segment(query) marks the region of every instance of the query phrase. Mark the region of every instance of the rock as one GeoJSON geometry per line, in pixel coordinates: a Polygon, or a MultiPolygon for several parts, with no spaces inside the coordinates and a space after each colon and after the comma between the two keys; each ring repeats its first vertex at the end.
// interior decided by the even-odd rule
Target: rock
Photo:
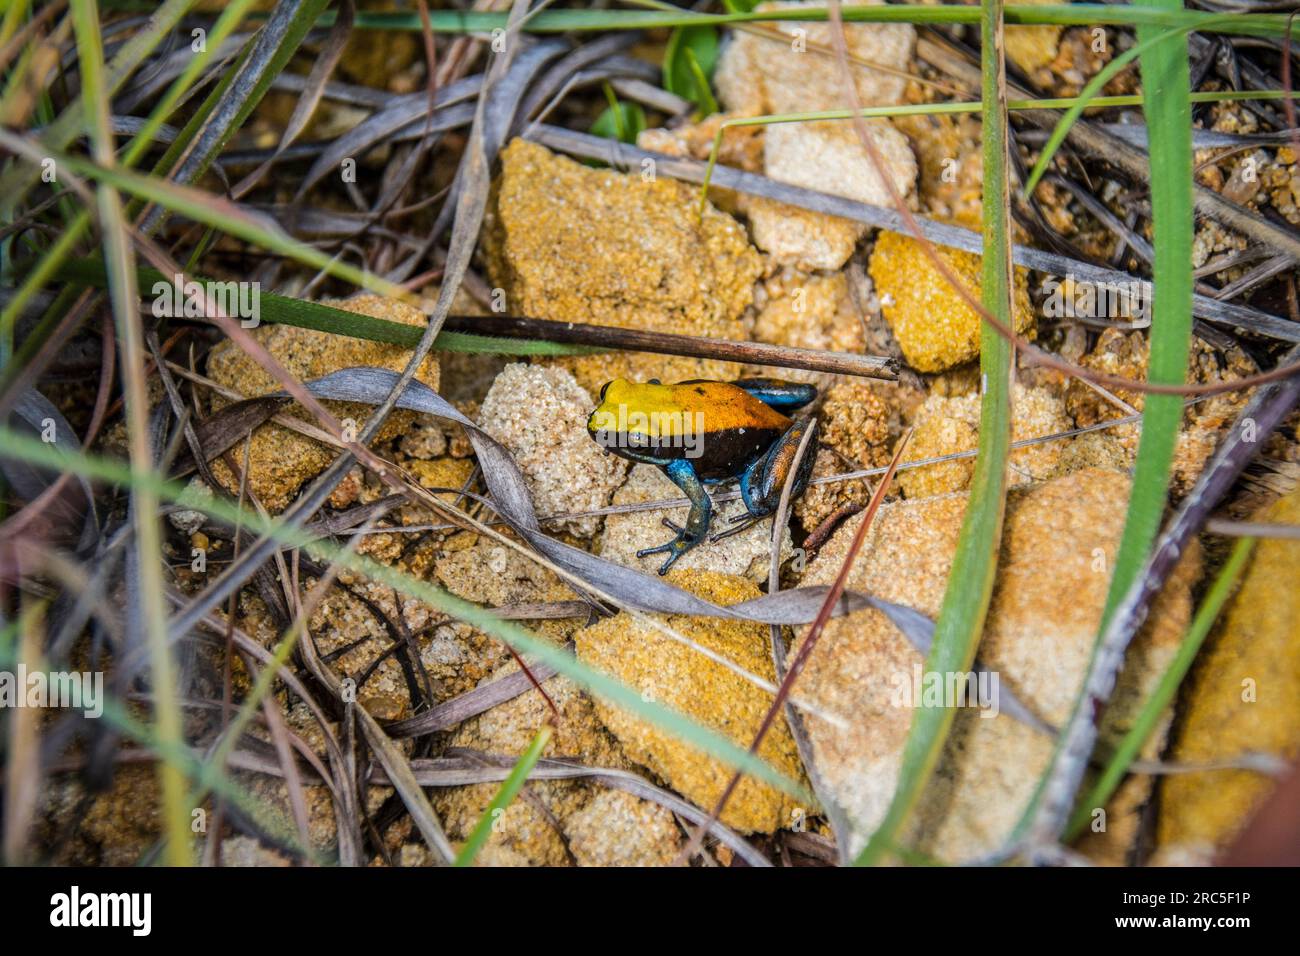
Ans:
{"type": "MultiPolygon", "coordinates": [[[[435,560],[434,567],[439,582],[450,592],[466,600],[497,607],[525,603],[537,603],[575,600],[578,596],[551,571],[517,551],[493,540],[466,535],[466,539],[473,538],[472,544],[458,540],[435,560]]],[[[560,618],[530,621],[529,626],[536,634],[547,637],[562,644],[580,622],[581,618],[560,618]]]]}
{"type": "Polygon", "coordinates": [[[434,416],[420,416],[399,440],[399,450],[410,459],[431,460],[445,455],[447,448],[447,440],[445,430],[434,416]]]}
{"type": "MultiPolygon", "coordinates": [[[[249,333],[301,382],[352,366],[374,366],[400,372],[410,359],[411,349],[285,325],[262,325],[249,333]]],[[[283,511],[304,483],[320,474],[337,454],[328,446],[270,422],[254,430],[251,444],[248,486],[270,512],[283,511]]],[[[213,348],[208,359],[208,375],[219,384],[250,398],[279,390],[280,384],[232,341],[223,341],[213,348]]],[[[411,305],[373,295],[364,295],[346,300],[324,300],[323,304],[359,314],[424,328],[425,315],[411,305]]],[[[325,407],[340,420],[351,418],[360,429],[373,407],[358,403],[324,402],[325,407]]],[[[414,413],[396,409],[376,434],[376,443],[396,437],[413,421],[414,413]]],[[[440,383],[437,354],[426,357],[415,377],[436,391],[440,383]]],[[[213,474],[230,492],[238,494],[239,484],[220,459],[212,463],[213,474]]],[[[282,412],[314,423],[315,417],[295,402],[282,412]]],[[[214,411],[231,403],[214,395],[214,411]]],[[[238,447],[235,461],[242,461],[242,446],[238,447]]]]}
{"type": "MultiPolygon", "coordinates": [[[[932,396],[920,407],[915,420],[915,431],[905,454],[905,461],[914,461],[974,450],[977,446],[980,417],[980,395],[971,394],[953,397],[932,396]]],[[[1016,383],[1013,389],[1012,410],[1012,441],[1020,441],[1068,431],[1073,427],[1062,400],[1047,388],[1029,388],[1016,383]]],[[[974,469],[974,457],[900,471],[898,481],[909,499],[965,490],[969,485],[974,469]]],[[[1062,472],[1063,453],[1071,440],[1061,439],[1011,451],[1007,478],[1010,487],[1051,477],[1062,472]]]]}
{"type": "MultiPolygon", "coordinates": [[[[389,654],[371,671],[376,659],[382,656],[400,636],[389,630],[388,622],[395,622],[398,611],[391,588],[353,575],[340,579],[347,587],[332,587],[320,600],[309,620],[309,625],[320,655],[340,678],[350,678],[356,682],[356,700],[378,719],[398,720],[410,715],[410,695],[402,669],[395,655],[389,654]]],[[[408,630],[417,631],[429,620],[427,606],[420,605],[425,613],[417,613],[413,606],[416,602],[404,602],[402,607],[408,630]]]]}
{"type": "MultiPolygon", "coordinates": [[[[249,795],[259,809],[262,822],[274,831],[296,840],[298,833],[287,783],[281,778],[265,774],[247,773],[235,773],[233,778],[249,795]]],[[[315,777],[304,775],[302,791],[307,823],[307,834],[312,849],[324,860],[331,860],[337,854],[337,824],[331,790],[327,786],[311,782],[315,777]]],[[[264,746],[271,748],[268,736],[264,746]]]]}
{"type": "MultiPolygon", "coordinates": [[[[1030,74],[1054,61],[1058,54],[1060,37],[1064,27],[1059,24],[1029,25],[1014,25],[1005,27],[1004,45],[1006,57],[1025,72],[1030,74]]],[[[1028,5],[1042,5],[1054,3],[1056,0],[1025,0],[1028,5]]]]}
{"type": "MultiPolygon", "coordinates": [[[[201,529],[208,520],[206,513],[198,510],[181,510],[171,512],[168,516],[169,523],[177,530],[190,537],[201,529]]],[[[186,495],[197,495],[209,501],[213,496],[213,491],[202,478],[196,475],[191,478],[185,490],[186,495]]]]}
{"type": "MultiPolygon", "coordinates": [[[[810,484],[802,496],[793,503],[792,510],[804,529],[811,533],[825,520],[840,510],[849,506],[864,507],[870,499],[871,487],[867,482],[859,480],[810,484]]],[[[828,447],[822,447],[818,449],[811,476],[815,479],[837,474],[856,469],[855,464],[846,461],[837,453],[828,447]]]]}
{"type": "MultiPolygon", "coordinates": [[[[1300,752],[1300,620],[1300,594],[1295,585],[1295,570],[1300,564],[1300,541],[1263,537],[1257,545],[1247,572],[1179,695],[1185,704],[1169,759],[1192,764],[1230,762],[1249,755],[1270,755],[1292,762],[1300,752]]],[[[1171,775],[1161,781],[1161,810],[1156,837],[1162,855],[1175,849],[1209,857],[1227,848],[1273,791],[1277,780],[1245,768],[1171,775]]],[[[1294,492],[1252,518],[1263,523],[1300,524],[1300,492],[1294,492]]]]}
{"type": "Polygon", "coordinates": [[[918,161],[919,171],[917,193],[921,210],[931,218],[977,230],[982,223],[982,165],[980,160],[981,126],[978,115],[917,114],[894,117],[890,121],[909,139],[918,161]]]}
{"type": "Polygon", "coordinates": [[[742,207],[748,217],[755,244],[770,256],[773,262],[806,270],[834,270],[840,268],[852,255],[858,241],[864,233],[864,227],[850,220],[829,216],[760,197],[746,197],[742,207]]]}
{"type": "Polygon", "coordinates": [[[221,843],[221,865],[225,867],[289,867],[293,865],[291,860],[277,852],[265,847],[256,839],[246,836],[235,836],[223,839],[221,843]]]}
{"type": "MultiPolygon", "coordinates": [[[[768,575],[771,549],[772,517],[767,517],[744,531],[716,542],[706,541],[677,560],[673,567],[741,576],[764,582],[768,575]]],[[[633,511],[607,516],[600,551],[601,557],[622,565],[652,572],[663,562],[663,555],[638,558],[636,551],[664,543],[675,534],[661,522],[666,517],[681,526],[687,518],[689,507],[650,511],[633,511]]],[[[682,493],[655,465],[638,464],[632,467],[627,481],[613,496],[612,505],[622,505],[684,497],[682,493]]],[[[738,499],[714,504],[711,529],[714,533],[729,528],[731,519],[746,513],[745,505],[738,499]]],[[[793,553],[788,529],[782,539],[782,562],[793,553]]]]}
{"type": "MultiPolygon", "coordinates": [[[[407,470],[413,475],[421,486],[427,489],[459,489],[464,487],[474,471],[474,463],[468,459],[443,457],[430,460],[417,459],[406,463],[407,470]]],[[[435,495],[438,499],[451,503],[455,502],[458,495],[452,492],[440,491],[435,495]]]]}
{"type": "MultiPolygon", "coordinates": [[[[499,818],[477,862],[481,865],[570,865],[563,832],[566,821],[586,807],[603,787],[580,780],[532,781],[499,818]]],[[[559,711],[553,735],[542,756],[563,756],[590,766],[627,770],[631,768],[618,743],[598,720],[592,703],[570,679],[556,675],[542,683],[559,711]]],[[[542,725],[553,716],[537,689],[532,689],[462,723],[451,735],[448,746],[513,757],[524,754],[542,725]]],[[[495,782],[436,790],[432,799],[448,837],[456,843],[467,839],[500,786],[495,782]]],[[[513,660],[498,670],[495,680],[519,669],[513,660]]],[[[653,846],[658,835],[646,834],[653,846]]]]}
{"type": "MultiPolygon", "coordinates": [[[[716,113],[697,122],[671,128],[653,128],[644,130],[638,135],[637,144],[639,148],[668,155],[706,160],[711,154],[718,130],[725,121],[749,117],[749,113],[716,113]]],[[[763,127],[755,125],[726,127],[718,153],[718,163],[752,172],[761,172],[763,168],[763,127]]]]}
{"type": "MultiPolygon", "coordinates": [[[[881,230],[870,260],[869,271],[880,299],[882,310],[908,363],[920,372],[939,372],[978,357],[980,319],[929,260],[919,243],[909,236],[881,230]]],[[[980,257],[958,250],[936,246],[938,254],[978,301],[980,293],[980,257]]],[[[1028,297],[1027,279],[1023,270],[1017,270],[1013,297],[1016,331],[1034,337],[1035,315],[1028,297]]]]}
{"type": "Polygon", "coordinates": [[[682,849],[681,832],[671,812],[662,806],[618,790],[606,790],[597,794],[584,809],[573,814],[565,821],[564,831],[570,849],[579,866],[668,866],[673,864],[682,849]]]}
{"type": "MultiPolygon", "coordinates": [[[[709,206],[701,219],[696,191],[661,175],[648,182],[640,176],[593,169],[554,155],[541,146],[516,139],[502,151],[502,171],[484,243],[493,282],[505,289],[510,308],[533,317],[726,339],[746,338],[740,318],[752,299],[753,282],[762,271],[762,262],[739,223],[709,206]]],[[[593,393],[611,379],[678,381],[693,378],[727,379],[730,368],[725,362],[628,353],[611,353],[547,361],[571,369],[580,384],[593,393]]]]}
{"type": "MultiPolygon", "coordinates": [[[[778,181],[875,205],[892,205],[888,189],[865,150],[852,123],[836,121],[781,123],[766,127],[764,146],[766,175],[778,181]]],[[[886,120],[878,119],[866,123],[872,139],[890,173],[894,189],[905,197],[913,190],[917,175],[916,161],[906,138],[886,120]]]]}
{"type": "MultiPolygon", "coordinates": [[[[1189,492],[1228,427],[1232,425],[1246,400],[1245,391],[1219,394],[1186,407],[1176,447],[1172,469],[1171,492],[1176,501],[1189,492]]],[[[1109,327],[1100,334],[1094,349],[1080,359],[1080,364],[1096,371],[1129,379],[1146,380],[1150,344],[1144,334],[1109,327]]],[[[1239,347],[1222,352],[1193,337],[1186,380],[1196,384],[1212,384],[1247,377],[1259,369],[1239,347]]],[[[1080,428],[1124,416],[1128,412],[1075,378],[1070,380],[1064,391],[1068,410],[1080,428]]],[[[1110,445],[1109,454],[1123,458],[1126,467],[1132,466],[1140,439],[1140,427],[1136,424],[1117,425],[1104,432],[1110,445]]],[[[1143,393],[1114,387],[1110,391],[1123,402],[1140,412],[1144,407],[1143,393]]]]}
{"type": "MultiPolygon", "coordinates": [[[[61,837],[54,860],[58,865],[120,867],[139,866],[150,849],[163,835],[161,791],[152,765],[127,764],[116,767],[107,789],[97,793],[89,791],[82,781],[64,776],[47,785],[40,795],[42,803],[42,827],[51,835],[61,837]]],[[[197,841],[190,851],[198,849],[197,841]]]]}
{"type": "Polygon", "coordinates": [[[851,297],[846,277],[841,273],[826,275],[808,275],[787,268],[763,284],[765,298],[753,327],[753,337],[756,341],[792,347],[859,353],[865,352],[864,324],[851,297]]]}
{"type": "MultiPolygon", "coordinates": [[[[707,160],[711,155],[718,130],[722,123],[730,119],[741,118],[750,114],[718,113],[704,118],[698,123],[688,124],[671,129],[653,128],[644,130],[638,135],[637,146],[642,149],[671,156],[707,160]]],[[[756,173],[763,173],[763,126],[726,126],[719,149],[717,161],[721,165],[756,173]]],[[[710,186],[709,198],[721,211],[735,213],[743,209],[748,197],[733,190],[710,186]]]]}
{"type": "MultiPolygon", "coordinates": [[[[845,108],[847,102],[827,23],[789,21],[735,31],[722,51],[713,80],[719,97],[729,110],[747,115],[806,112],[845,108]],[[764,29],[778,32],[777,36],[763,36],[764,29]]],[[[764,170],[774,180],[879,205],[889,205],[889,195],[849,121],[773,124],[764,128],[764,170]]],[[[847,261],[866,229],[858,223],[807,211],[763,198],[744,197],[739,208],[748,216],[755,243],[778,263],[808,270],[837,270],[847,261]]],[[[885,69],[858,66],[853,72],[859,96],[865,106],[901,103],[916,30],[909,24],[845,24],[845,37],[850,56],[885,69]]],[[[916,181],[916,162],[905,137],[885,119],[867,123],[900,195],[909,195],[916,181]]],[[[765,3],[758,9],[824,8],[823,4],[765,3]]]]}
{"type": "MultiPolygon", "coordinates": [[[[833,51],[830,25],[825,22],[776,21],[766,27],[780,32],[780,37],[768,37],[755,30],[734,31],[720,56],[713,80],[718,97],[729,110],[758,113],[810,112],[846,108],[844,84],[833,51]]],[[[861,64],[854,69],[854,81],[863,106],[893,105],[902,102],[916,34],[911,24],[847,23],[843,29],[850,58],[887,68],[878,70],[861,64]]],[[[796,8],[825,9],[825,4],[781,3],[760,3],[758,11],[796,8]]]]}
{"type": "Polygon", "coordinates": [[[822,444],[833,449],[859,467],[865,468],[886,465],[892,456],[889,448],[891,411],[889,407],[876,392],[878,387],[860,379],[845,378],[828,390],[818,416],[821,422],[820,440],[822,444]]]}
{"type": "MultiPolygon", "coordinates": [[[[765,170],[770,179],[875,205],[892,206],[891,196],[850,122],[772,124],[765,130],[765,170]]],[[[800,211],[792,216],[788,205],[758,198],[745,204],[756,244],[777,262],[808,270],[836,270],[843,266],[867,227],[848,220],[800,211]]],[[[895,190],[906,198],[914,188],[917,172],[916,160],[905,137],[885,119],[868,122],[869,132],[890,173],[895,190]]]]}
{"type": "MultiPolygon", "coordinates": [[[[480,408],[479,423],[485,431],[508,449],[523,472],[540,516],[602,509],[627,474],[627,461],[604,451],[588,434],[585,424],[596,403],[567,370],[515,363],[506,367],[497,378],[480,408]]],[[[558,526],[583,538],[592,535],[602,526],[600,517],[566,519],[558,526]]]]}
{"type": "MultiPolygon", "coordinates": [[[[624,612],[583,629],[574,637],[579,658],[658,702],[726,736],[743,748],[750,746],[773,697],[732,670],[670,638],[641,619],[624,612]]],[[[598,699],[596,706],[605,725],[617,736],[629,758],[644,766],[702,809],[711,810],[732,776],[733,770],[680,741],[677,737],[598,699]]],[[[664,622],[669,628],[768,681],[775,681],[767,626],[743,622],[669,615],[664,622]]],[[[723,823],[745,833],[772,832],[790,823],[799,808],[793,798],[746,775],[734,793],[721,817],[723,823]]],[[[753,583],[736,576],[674,568],[668,580],[716,603],[727,605],[760,596],[753,583]]],[[[778,718],[765,738],[758,755],[792,780],[802,779],[801,764],[783,716],[778,718]]]]}
{"type": "MultiPolygon", "coordinates": [[[[1058,727],[1067,719],[1092,649],[1124,520],[1130,480],[1118,473],[1090,469],[1009,494],[997,583],[979,651],[982,663],[1035,714],[1058,727]]],[[[831,620],[800,681],[799,692],[814,706],[844,716],[849,727],[839,730],[814,714],[806,720],[819,771],[852,821],[851,850],[857,853],[880,822],[892,797],[911,721],[913,689],[925,660],[879,611],[870,610],[831,620]]],[[[914,813],[905,845],[945,862],[970,861],[1001,847],[1020,815],[1052,753],[1053,739],[1005,714],[962,707],[933,777],[914,813]]],[[[948,495],[881,506],[848,584],[935,617],[941,606],[967,496],[948,495]]],[[[1199,572],[1199,550],[1193,547],[1180,563],[1130,650],[1115,693],[1103,717],[1102,744],[1115,744],[1174,655],[1191,614],[1190,588],[1199,572]]],[[[804,584],[828,583],[838,572],[861,517],[843,525],[809,568],[804,584]]],[[[1134,834],[1136,817],[1111,806],[1103,846],[1091,845],[1088,852],[1114,855],[1134,834]]],[[[1148,758],[1160,752],[1163,726],[1142,753],[1148,758]]]]}

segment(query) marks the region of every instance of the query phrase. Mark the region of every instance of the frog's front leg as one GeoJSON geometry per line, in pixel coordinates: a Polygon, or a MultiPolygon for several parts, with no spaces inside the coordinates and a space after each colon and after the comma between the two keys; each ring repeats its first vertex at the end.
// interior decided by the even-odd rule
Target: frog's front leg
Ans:
{"type": "Polygon", "coordinates": [[[656,547],[639,550],[637,556],[642,557],[652,554],[665,552],[669,555],[657,573],[664,575],[676,560],[702,542],[706,537],[711,520],[712,508],[711,501],[696,473],[693,465],[687,459],[676,459],[667,464],[664,469],[668,477],[684,492],[691,502],[691,508],[685,525],[673,540],[656,547]]]}
{"type": "Polygon", "coordinates": [[[782,490],[794,466],[799,446],[808,430],[812,430],[809,447],[803,456],[791,490],[791,499],[798,497],[806,487],[815,461],[818,423],[815,418],[795,420],[763,456],[754,461],[743,473],[740,480],[741,495],[750,517],[757,519],[773,513],[778,507],[782,490]]]}

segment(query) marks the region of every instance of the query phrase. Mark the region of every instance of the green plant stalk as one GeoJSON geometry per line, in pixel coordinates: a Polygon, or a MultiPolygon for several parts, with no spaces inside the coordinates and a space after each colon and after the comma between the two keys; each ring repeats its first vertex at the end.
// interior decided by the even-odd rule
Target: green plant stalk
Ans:
{"type": "Polygon", "coordinates": [[[621,142],[627,142],[627,131],[620,105],[614,90],[609,82],[602,83],[602,89],[608,104],[612,120],[615,126],[615,138],[621,142]]]}
{"type": "Polygon", "coordinates": [[[19,25],[25,18],[30,5],[30,0],[12,0],[6,6],[3,22],[0,26],[0,47],[7,43],[17,31],[19,25]]]}
{"type": "MultiPolygon", "coordinates": [[[[827,20],[825,8],[804,8],[712,14],[665,10],[657,6],[650,10],[613,10],[567,9],[544,10],[531,17],[524,29],[528,32],[541,33],[647,29],[779,21],[820,22],[827,20]]],[[[1186,26],[1189,30],[1202,29],[1201,24],[1218,19],[1219,15],[1200,11],[1151,9],[1135,6],[1100,4],[1062,4],[1054,5],[1012,5],[1005,7],[1005,19],[1008,24],[1108,25],[1148,25],[1165,28],[1186,26]]],[[[861,23],[978,24],[981,11],[972,5],[889,5],[843,6],[844,21],[861,23]]],[[[507,14],[503,12],[438,10],[429,12],[433,31],[444,34],[487,33],[506,26],[507,14]]],[[[1287,14],[1233,14],[1230,23],[1204,27],[1208,32],[1281,38],[1288,29],[1287,14]]],[[[357,29],[420,31],[421,18],[415,13],[363,11],[356,13],[354,24],[357,29]]],[[[323,27],[333,24],[334,13],[328,12],[316,24],[323,27]]]]}
{"type": "MultiPolygon", "coordinates": [[[[847,120],[859,116],[865,118],[923,115],[938,115],[979,112],[982,104],[971,101],[961,101],[868,107],[856,112],[851,110],[830,110],[734,118],[723,121],[715,134],[702,184],[700,209],[703,211],[713,172],[716,166],[725,132],[731,128],[799,122],[847,120]]],[[[1006,105],[1009,111],[1037,109],[1069,109],[1076,112],[1062,119],[1061,123],[1072,122],[1083,109],[1096,109],[1144,105],[1141,94],[1087,97],[1087,88],[1079,97],[1009,100],[1006,105]]],[[[1300,91],[1271,90],[1267,91],[1236,90],[1232,91],[1211,91],[1190,93],[1192,103],[1300,98],[1300,91]]],[[[1067,129],[1060,132],[1058,143],[1064,138],[1067,129]]],[[[1028,185],[1024,191],[1027,195],[1031,190],[1028,185]]]]}
{"type": "MultiPolygon", "coordinates": [[[[1142,84],[1148,95],[1144,104],[1149,139],[1154,257],[1152,316],[1148,381],[1164,384],[1181,384],[1185,381],[1191,334],[1193,208],[1190,85],[1190,70],[1185,39],[1177,35],[1147,47],[1141,55],[1142,84]]],[[[1140,438],[1126,520],[1087,673],[1096,665],[1101,638],[1115,609],[1142,570],[1165,512],[1171,466],[1183,412],[1181,396],[1150,394],[1145,397],[1140,438]]],[[[1041,810],[1045,793],[1062,755],[1063,732],[1051,759],[1013,834],[1013,841],[1027,834],[1041,810]]],[[[1084,717],[1086,675],[1073,705],[1067,727],[1084,717]]],[[[1137,0],[1140,4],[1178,10],[1181,0],[1137,0]]],[[[1152,26],[1138,28],[1139,44],[1156,34],[1152,26]]]]}
{"type": "Polygon", "coordinates": [[[547,723],[538,731],[526,752],[521,756],[480,818],[470,836],[458,854],[453,866],[460,867],[472,866],[477,855],[490,835],[498,814],[503,812],[515,799],[543,752],[552,735],[552,727],[547,723]]]}
{"type": "Polygon", "coordinates": [[[697,101],[700,107],[700,111],[703,116],[708,116],[718,112],[719,107],[712,93],[708,79],[694,51],[688,47],[684,49],[684,55],[691,73],[698,97],[697,101]]]}
{"type": "Polygon", "coordinates": [[[655,725],[730,766],[740,769],[801,800],[813,800],[804,788],[727,737],[661,705],[643,700],[640,692],[583,663],[550,642],[480,606],[457,597],[425,581],[361,555],[357,555],[327,539],[318,539],[302,529],[249,511],[223,499],[199,495],[153,472],[141,474],[113,460],[78,452],[73,453],[6,427],[0,427],[0,449],[5,456],[63,472],[133,488],[147,483],[163,501],[208,514],[231,525],[240,522],[254,534],[272,538],[284,546],[301,548],[323,564],[335,563],[424,602],[532,656],[617,706],[655,725]]]}
{"type": "MultiPolygon", "coordinates": [[[[122,351],[122,368],[131,470],[146,473],[154,467],[148,424],[149,411],[147,385],[143,364],[144,342],[139,316],[132,252],[117,191],[105,183],[96,192],[113,309],[122,351]]],[[[151,488],[133,488],[133,507],[136,541],[139,556],[141,616],[150,653],[154,698],[154,716],[159,740],[180,748],[184,743],[179,703],[175,696],[175,672],[167,637],[167,617],[161,568],[162,539],[158,523],[159,498],[151,488]]],[[[83,97],[94,152],[100,164],[111,165],[114,161],[114,148],[103,82],[103,57],[99,22],[94,0],[71,0],[83,88],[88,94],[83,97]]],[[[164,758],[157,767],[162,798],[167,862],[176,867],[190,864],[189,814],[185,799],[183,770],[171,760],[164,758]]]]}
{"type": "Polygon", "coordinates": [[[1224,606],[1231,596],[1255,546],[1256,538],[1244,537],[1236,540],[1228,559],[1210,587],[1172,661],[1143,705],[1132,726],[1120,741],[1098,779],[1078,805],[1066,830],[1066,841],[1072,840],[1083,831],[1094,809],[1103,807],[1125,776],[1129,767],[1156,728],[1173,699],[1224,606]]]}
{"type": "MultiPolygon", "coordinates": [[[[987,322],[981,324],[981,358],[982,394],[978,452],[965,515],[926,666],[927,673],[970,673],[993,591],[1005,504],[1006,466],[1010,442],[1010,401],[1013,346],[987,322]]],[[[985,309],[1012,325],[1010,244],[1008,228],[1008,156],[1007,117],[1004,105],[1004,64],[1001,45],[1002,0],[983,0],[981,7],[983,183],[983,255],[981,271],[981,301],[985,309]]],[[[955,707],[915,705],[894,796],[883,821],[855,861],[855,865],[875,865],[898,841],[898,837],[935,768],[956,713],[955,707]]]]}
{"type": "MultiPolygon", "coordinates": [[[[235,30],[255,0],[234,0],[223,12],[214,25],[204,51],[192,58],[155,107],[141,129],[128,145],[120,161],[120,166],[132,168],[146,152],[155,135],[205,68],[221,45],[235,30]]],[[[14,330],[17,318],[32,298],[48,283],[85,233],[90,223],[90,211],[84,210],[69,223],[33,270],[29,272],[11,300],[0,313],[0,369],[4,368],[12,351],[14,330]]]]}
{"type": "MultiPolygon", "coordinates": [[[[423,331],[420,327],[355,313],[311,301],[260,291],[258,297],[261,322],[285,325],[366,340],[414,348],[420,340],[423,331]]],[[[553,356],[558,355],[598,354],[609,350],[592,346],[570,345],[545,341],[442,331],[435,341],[434,348],[443,351],[480,354],[531,355],[553,356]]],[[[81,259],[65,264],[55,275],[73,287],[87,285],[98,288],[108,287],[104,266],[93,260],[81,259]]],[[[152,268],[140,267],[135,271],[141,287],[153,288],[159,281],[170,284],[175,280],[152,268]]],[[[202,281],[202,277],[190,275],[192,281],[202,281]]]]}

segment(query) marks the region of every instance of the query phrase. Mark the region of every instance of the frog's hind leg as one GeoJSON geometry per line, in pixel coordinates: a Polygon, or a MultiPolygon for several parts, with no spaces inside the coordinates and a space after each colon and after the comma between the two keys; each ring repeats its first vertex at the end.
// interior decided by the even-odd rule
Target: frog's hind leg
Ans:
{"type": "Polygon", "coordinates": [[[668,556],[657,572],[663,576],[677,559],[705,540],[712,515],[711,501],[691,463],[685,459],[676,459],[665,466],[665,473],[686,495],[691,501],[691,508],[684,527],[678,529],[677,536],[671,541],[659,546],[643,549],[637,552],[638,557],[667,552],[668,556]]]}
{"type": "Polygon", "coordinates": [[[817,419],[796,420],[762,457],[756,459],[740,477],[740,489],[748,514],[739,519],[751,518],[755,521],[772,513],[777,509],[782,491],[794,465],[799,446],[807,432],[811,429],[810,445],[799,465],[791,491],[792,500],[803,492],[808,482],[816,455],[817,419]]]}
{"type": "Polygon", "coordinates": [[[733,384],[747,392],[752,396],[777,411],[786,412],[794,411],[807,405],[817,397],[817,387],[808,384],[789,382],[773,378],[755,378],[737,379],[733,384]]]}

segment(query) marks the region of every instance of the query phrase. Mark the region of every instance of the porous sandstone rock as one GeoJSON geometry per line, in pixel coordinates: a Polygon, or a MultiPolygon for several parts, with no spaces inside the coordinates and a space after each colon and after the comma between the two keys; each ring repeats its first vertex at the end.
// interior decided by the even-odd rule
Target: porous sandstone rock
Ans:
{"type": "MultiPolygon", "coordinates": [[[[479,426],[510,451],[524,475],[539,515],[590,511],[605,507],[627,472],[627,461],[603,450],[589,435],[585,424],[595,404],[588,393],[566,369],[512,363],[497,376],[479,411],[479,426]]],[[[583,538],[594,534],[602,523],[600,517],[565,519],[559,526],[583,538]]]]}
{"type": "MultiPolygon", "coordinates": [[[[624,612],[583,629],[574,637],[579,658],[656,701],[725,736],[741,747],[749,747],[772,701],[772,695],[729,668],[671,638],[642,619],[624,612]]],[[[683,742],[680,738],[598,698],[596,706],[605,725],[619,739],[628,758],[650,770],[702,809],[711,810],[732,776],[732,769],[683,742]]],[[[665,626],[768,681],[775,682],[767,626],[738,621],[670,615],[664,617],[665,626]]],[[[747,775],[734,792],[720,820],[743,833],[769,833],[791,824],[803,810],[791,796],[747,775]]],[[[746,579],[712,572],[673,569],[668,580],[717,604],[728,605],[759,597],[758,588],[746,579]]],[[[802,779],[801,763],[784,717],[778,717],[758,751],[759,757],[796,782],[802,779]]]]}
{"type": "MultiPolygon", "coordinates": [[[[1124,474],[1092,469],[1009,494],[996,586],[978,653],[983,665],[1034,714],[1058,728],[1066,721],[1088,664],[1124,523],[1129,480],[1124,474]]],[[[806,723],[819,771],[851,820],[850,849],[856,853],[882,820],[894,791],[920,682],[925,689],[924,658],[881,612],[869,609],[830,621],[800,680],[800,690],[814,706],[844,716],[848,724],[839,729],[812,713],[806,723]]],[[[961,707],[930,784],[916,807],[904,845],[951,864],[976,859],[1003,846],[1052,755],[1053,737],[998,710],[961,707]]],[[[962,493],[885,505],[878,511],[848,585],[937,617],[968,497],[962,493]]],[[[1116,689],[1102,717],[1101,741],[1110,746],[1125,732],[1174,655],[1191,615],[1191,587],[1199,572],[1199,550],[1193,547],[1182,559],[1130,649],[1116,689]]],[[[1092,836],[1085,851],[1108,862],[1121,858],[1136,834],[1137,812],[1150,781],[1135,776],[1136,788],[1109,805],[1106,832],[1092,836]]],[[[861,517],[843,525],[809,568],[804,584],[829,583],[839,570],[861,517]]],[[[1160,752],[1166,720],[1142,752],[1147,759],[1160,752]]],[[[995,705],[1003,698],[990,692],[984,702],[995,705]]]]}
{"type": "MultiPolygon", "coordinates": [[[[921,372],[940,372],[974,359],[979,353],[980,316],[956,291],[926,255],[920,243],[910,236],[882,230],[877,237],[868,268],[886,318],[909,365],[921,372]]],[[[978,301],[981,289],[979,256],[959,250],[937,247],[939,257],[978,301]]],[[[1012,302],[1016,331],[1031,338],[1035,335],[1035,314],[1028,298],[1027,279],[1023,270],[1017,270],[1012,302]]]]}
{"type": "MultiPolygon", "coordinates": [[[[492,282],[505,290],[510,309],[532,317],[732,340],[748,338],[740,318],[752,300],[754,282],[763,266],[739,222],[710,206],[700,216],[698,196],[692,188],[663,176],[650,177],[591,168],[555,155],[539,145],[516,138],[501,152],[502,168],[484,241],[492,282]]],[[[545,360],[571,370],[579,383],[593,394],[611,379],[680,381],[692,378],[726,379],[730,368],[720,361],[620,352],[545,360]]]]}
{"type": "MultiPolygon", "coordinates": [[[[285,325],[263,325],[248,332],[299,381],[314,379],[348,367],[371,366],[402,372],[412,354],[409,348],[285,325]]],[[[249,456],[248,487],[269,511],[278,512],[286,507],[304,483],[323,471],[338,452],[322,443],[269,422],[253,431],[249,456]]],[[[217,383],[251,398],[279,390],[283,386],[236,344],[228,340],[215,345],[208,358],[208,375],[217,383]]],[[[374,295],[363,295],[345,300],[324,300],[322,304],[375,318],[421,327],[428,321],[420,310],[403,302],[374,295]]],[[[326,402],[322,403],[338,420],[352,419],[360,429],[373,407],[359,403],[326,402]]],[[[391,413],[376,435],[375,443],[398,436],[416,418],[413,412],[398,409],[391,413]]],[[[436,391],[439,386],[439,366],[436,354],[429,355],[417,371],[415,378],[436,391]]],[[[238,494],[240,484],[222,461],[212,462],[213,475],[232,493],[238,494]]],[[[294,402],[281,411],[315,425],[315,416],[294,402]]],[[[214,411],[231,403],[227,399],[213,395],[214,411]]],[[[242,450],[234,458],[242,463],[242,450]]]]}

